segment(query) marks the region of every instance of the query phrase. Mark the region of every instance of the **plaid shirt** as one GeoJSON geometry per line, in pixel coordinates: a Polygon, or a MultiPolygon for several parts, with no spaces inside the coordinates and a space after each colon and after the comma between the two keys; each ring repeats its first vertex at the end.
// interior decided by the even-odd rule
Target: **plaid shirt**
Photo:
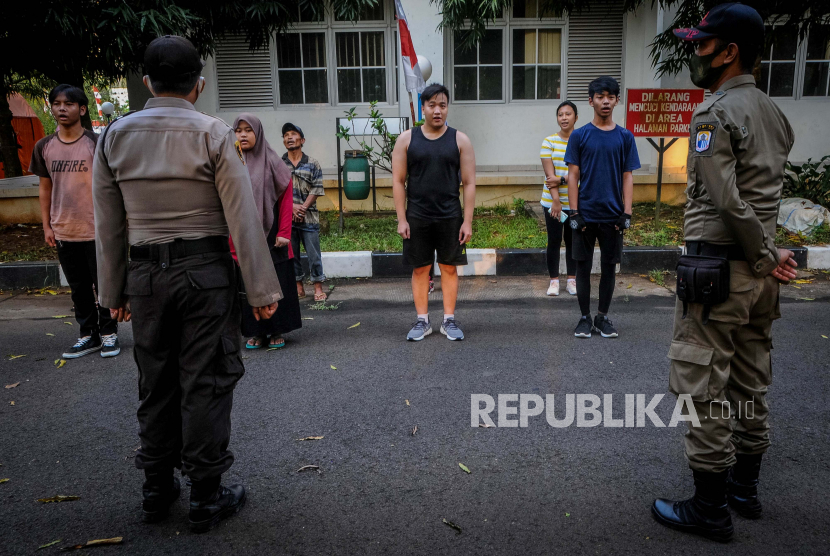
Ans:
{"type": "MultiPolygon", "coordinates": [[[[285,153],[282,158],[292,172],[293,178],[293,204],[304,204],[309,195],[324,196],[323,177],[321,166],[317,160],[304,154],[295,168],[285,153]]],[[[319,229],[319,214],[315,201],[308,207],[303,223],[294,222],[292,227],[307,229],[319,229]]]]}

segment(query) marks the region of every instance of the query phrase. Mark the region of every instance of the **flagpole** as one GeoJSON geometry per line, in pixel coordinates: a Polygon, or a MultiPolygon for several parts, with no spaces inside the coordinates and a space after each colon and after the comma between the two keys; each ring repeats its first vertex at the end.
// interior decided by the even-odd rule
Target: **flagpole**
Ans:
{"type": "Polygon", "coordinates": [[[411,108],[412,122],[412,126],[410,127],[414,127],[416,122],[417,121],[415,116],[414,105],[411,91],[408,91],[410,110],[411,108]]]}

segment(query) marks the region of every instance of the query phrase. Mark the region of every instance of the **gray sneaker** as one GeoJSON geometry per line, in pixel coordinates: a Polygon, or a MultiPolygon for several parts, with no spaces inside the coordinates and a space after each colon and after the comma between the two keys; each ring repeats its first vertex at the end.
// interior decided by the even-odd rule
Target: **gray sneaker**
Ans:
{"type": "Polygon", "coordinates": [[[447,337],[447,339],[454,341],[457,340],[464,340],[464,335],[454,318],[443,320],[440,330],[441,333],[447,337]]]}
{"type": "Polygon", "coordinates": [[[433,332],[431,325],[427,322],[419,318],[416,322],[412,327],[407,336],[407,341],[418,341],[422,340],[433,332]]]}

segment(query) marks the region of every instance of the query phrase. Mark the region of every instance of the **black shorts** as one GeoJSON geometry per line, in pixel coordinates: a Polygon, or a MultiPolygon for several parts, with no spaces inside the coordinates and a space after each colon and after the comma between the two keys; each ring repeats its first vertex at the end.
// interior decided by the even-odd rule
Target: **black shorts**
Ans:
{"type": "Polygon", "coordinates": [[[446,219],[426,220],[408,218],[410,229],[410,239],[403,239],[403,254],[404,264],[415,267],[421,267],[434,264],[436,251],[438,264],[457,266],[467,265],[466,246],[459,243],[459,232],[464,219],[459,217],[446,219]]]}
{"type": "Polygon", "coordinates": [[[617,230],[614,223],[587,223],[585,231],[573,230],[572,237],[572,256],[575,261],[586,261],[593,260],[594,246],[598,239],[602,263],[620,264],[623,246],[623,231],[617,230]]]}

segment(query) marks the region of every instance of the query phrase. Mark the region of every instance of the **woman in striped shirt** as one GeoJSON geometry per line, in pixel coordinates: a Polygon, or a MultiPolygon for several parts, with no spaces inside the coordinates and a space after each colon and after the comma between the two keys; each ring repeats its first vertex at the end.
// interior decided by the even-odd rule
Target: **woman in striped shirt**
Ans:
{"type": "Polygon", "coordinates": [[[564,235],[566,251],[567,291],[572,295],[576,295],[575,269],[576,265],[571,254],[571,227],[564,224],[560,216],[563,212],[566,216],[569,212],[567,178],[568,168],[564,161],[568,139],[577,120],[577,109],[573,102],[563,101],[557,109],[557,121],[561,130],[543,140],[540,156],[545,175],[545,181],[541,202],[544,209],[548,240],[547,245],[547,262],[550,278],[550,284],[547,292],[547,296],[559,296],[559,280],[560,246],[564,235]]]}

